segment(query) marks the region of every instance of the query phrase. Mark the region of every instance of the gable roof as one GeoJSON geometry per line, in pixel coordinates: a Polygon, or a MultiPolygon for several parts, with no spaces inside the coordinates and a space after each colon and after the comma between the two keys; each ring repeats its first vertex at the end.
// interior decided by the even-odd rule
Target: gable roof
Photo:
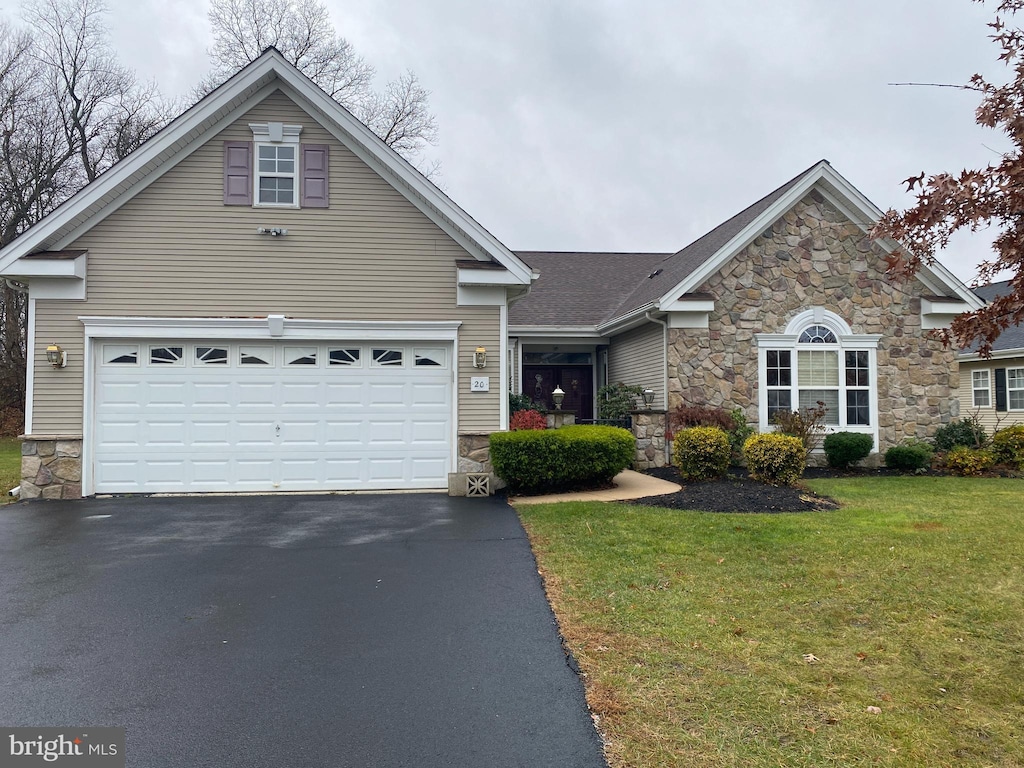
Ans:
{"type": "MultiPolygon", "coordinates": [[[[1012,325],[1005,329],[993,343],[992,348],[992,353],[1004,353],[1018,350],[1024,355],[1024,325],[1012,325]]],[[[998,296],[1007,295],[1010,291],[1010,280],[975,287],[973,291],[986,302],[990,302],[998,296]]],[[[962,351],[962,355],[976,355],[976,346],[962,351]]]]}
{"type": "Polygon", "coordinates": [[[596,326],[608,316],[609,307],[618,306],[642,279],[646,279],[669,254],[657,253],[517,251],[517,254],[541,274],[541,279],[536,282],[528,295],[509,307],[509,323],[514,326],[525,325],[559,327],[596,326]]]}
{"type": "Polygon", "coordinates": [[[281,90],[316,119],[343,144],[479,261],[500,263],[521,285],[529,285],[534,276],[530,268],[391,148],[275,50],[271,48],[171,122],[155,136],[65,202],[0,252],[0,275],[19,258],[41,250],[61,250],[163,174],[273,91],[281,90]]]}

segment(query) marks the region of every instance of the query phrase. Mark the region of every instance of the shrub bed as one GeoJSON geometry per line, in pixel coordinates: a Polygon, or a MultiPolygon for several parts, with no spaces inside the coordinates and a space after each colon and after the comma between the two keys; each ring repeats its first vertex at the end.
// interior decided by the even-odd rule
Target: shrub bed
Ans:
{"type": "Polygon", "coordinates": [[[743,450],[750,476],[759,481],[772,485],[790,485],[801,477],[806,463],[806,455],[804,443],[799,437],[774,433],[763,433],[751,436],[745,443],[743,450]]]}
{"type": "Polygon", "coordinates": [[[635,457],[635,439],[628,430],[615,427],[576,425],[553,430],[527,430],[491,434],[490,440],[490,454],[495,473],[515,491],[535,492],[545,490],[569,490],[609,483],[614,476],[631,465],[635,457]]]}
{"type": "Polygon", "coordinates": [[[995,455],[997,462],[1012,465],[1019,469],[1024,470],[1024,425],[1015,425],[996,431],[992,437],[992,450],[995,455]]]}
{"type": "Polygon", "coordinates": [[[732,454],[729,437],[723,429],[711,426],[700,426],[680,430],[675,436],[673,443],[673,463],[679,468],[680,474],[686,480],[705,480],[723,476],[727,472],[732,454]]]}
{"type": "Polygon", "coordinates": [[[992,451],[984,449],[975,449],[962,446],[956,446],[945,455],[945,463],[947,468],[951,473],[962,476],[971,476],[980,474],[992,468],[996,462],[996,456],[992,451]]]}
{"type": "Polygon", "coordinates": [[[986,432],[984,427],[976,421],[968,419],[964,420],[953,421],[938,428],[935,433],[934,438],[935,447],[941,451],[948,451],[959,446],[974,448],[983,446],[986,441],[986,432]]]}

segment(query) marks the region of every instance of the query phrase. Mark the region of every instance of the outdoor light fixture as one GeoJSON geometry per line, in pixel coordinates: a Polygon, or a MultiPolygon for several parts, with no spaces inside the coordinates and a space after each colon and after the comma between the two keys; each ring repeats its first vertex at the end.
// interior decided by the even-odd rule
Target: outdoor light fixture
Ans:
{"type": "Polygon", "coordinates": [[[67,362],[67,353],[58,345],[54,343],[49,345],[46,350],[46,356],[47,360],[55,369],[65,367],[67,362]]]}
{"type": "Polygon", "coordinates": [[[482,369],[486,367],[487,360],[486,351],[486,347],[478,346],[475,351],[473,357],[473,367],[482,369]]]}
{"type": "Polygon", "coordinates": [[[652,409],[653,400],[654,402],[655,393],[653,389],[649,388],[645,388],[642,393],[644,402],[648,410],[652,409]]]}
{"type": "Polygon", "coordinates": [[[552,393],[552,398],[555,405],[555,410],[561,410],[562,405],[565,394],[563,390],[558,386],[556,384],[556,387],[552,393]]]}

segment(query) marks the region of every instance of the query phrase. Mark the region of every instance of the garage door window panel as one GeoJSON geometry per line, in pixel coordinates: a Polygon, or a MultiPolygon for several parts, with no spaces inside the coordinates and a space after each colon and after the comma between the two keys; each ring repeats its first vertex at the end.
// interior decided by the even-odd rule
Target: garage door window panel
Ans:
{"type": "Polygon", "coordinates": [[[361,348],[330,348],[328,351],[328,364],[332,366],[361,367],[361,348]]]}
{"type": "Polygon", "coordinates": [[[422,366],[429,367],[444,367],[446,364],[445,351],[440,348],[416,348],[414,351],[414,365],[418,367],[422,366]]]}
{"type": "Polygon", "coordinates": [[[196,363],[202,365],[227,365],[228,361],[228,348],[220,347],[197,346],[195,357],[196,363]]]}
{"type": "Polygon", "coordinates": [[[151,346],[149,349],[149,363],[152,365],[184,365],[184,356],[183,352],[184,348],[179,346],[151,346]]]}
{"type": "Polygon", "coordinates": [[[239,350],[239,364],[243,366],[255,365],[258,366],[272,366],[274,363],[274,351],[272,347],[240,345],[239,350]]]}
{"type": "Polygon", "coordinates": [[[317,347],[285,347],[285,365],[290,366],[316,366],[318,363],[318,351],[317,347]]]}
{"type": "Polygon", "coordinates": [[[379,367],[401,367],[404,363],[404,352],[402,349],[388,348],[373,348],[372,353],[372,365],[379,367]]]}
{"type": "Polygon", "coordinates": [[[102,358],[105,365],[128,365],[137,366],[139,362],[139,345],[105,344],[103,347],[103,354],[102,358]]]}

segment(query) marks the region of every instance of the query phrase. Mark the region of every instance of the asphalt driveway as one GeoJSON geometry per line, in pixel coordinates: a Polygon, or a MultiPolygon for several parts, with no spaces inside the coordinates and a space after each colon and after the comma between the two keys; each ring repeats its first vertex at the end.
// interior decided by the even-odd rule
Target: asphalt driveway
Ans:
{"type": "Polygon", "coordinates": [[[0,509],[0,726],[126,726],[128,766],[151,768],[175,766],[391,767],[604,766],[600,746],[586,709],[580,682],[566,662],[526,538],[513,511],[501,499],[455,499],[433,494],[390,495],[134,498],[20,504],[0,509]]]}

